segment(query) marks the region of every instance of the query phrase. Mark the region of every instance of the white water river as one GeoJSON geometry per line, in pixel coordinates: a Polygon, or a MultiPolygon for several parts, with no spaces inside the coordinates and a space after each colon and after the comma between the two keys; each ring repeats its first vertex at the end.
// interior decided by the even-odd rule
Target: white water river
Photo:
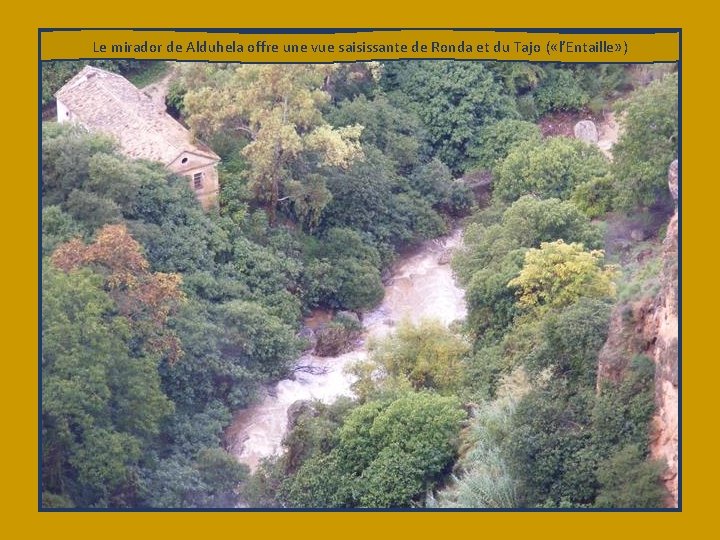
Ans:
{"type": "Polygon", "coordinates": [[[334,357],[321,358],[310,354],[303,355],[296,364],[323,368],[321,374],[296,372],[294,378],[282,380],[267,391],[263,399],[255,406],[237,412],[226,434],[228,449],[237,459],[254,470],[262,458],[279,453],[283,437],[286,433],[288,408],[296,401],[316,399],[329,403],[341,396],[352,396],[353,376],[345,372],[345,368],[354,362],[367,357],[366,339],[381,337],[392,331],[393,327],[402,320],[417,322],[423,319],[436,319],[447,325],[466,316],[466,308],[463,291],[457,286],[449,264],[441,264],[447,261],[447,251],[456,247],[461,241],[461,230],[457,229],[450,236],[427,242],[418,250],[402,258],[393,266],[391,278],[385,288],[384,300],[378,308],[363,314],[362,318],[365,334],[354,351],[334,357]]]}

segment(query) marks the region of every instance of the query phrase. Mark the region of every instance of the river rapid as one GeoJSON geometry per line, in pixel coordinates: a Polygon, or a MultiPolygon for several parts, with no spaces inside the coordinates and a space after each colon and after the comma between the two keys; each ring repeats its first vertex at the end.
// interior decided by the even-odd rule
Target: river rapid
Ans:
{"type": "MultiPolygon", "coordinates": [[[[296,371],[293,378],[282,380],[266,390],[263,399],[254,406],[237,412],[226,434],[228,451],[253,471],[262,459],[279,453],[282,449],[281,443],[287,429],[287,415],[289,407],[298,400],[319,400],[329,404],[341,396],[353,396],[351,387],[356,378],[345,371],[354,362],[367,358],[367,340],[386,336],[402,320],[417,322],[423,319],[436,319],[447,325],[466,316],[466,306],[463,292],[457,285],[448,262],[450,253],[462,242],[462,230],[458,229],[448,236],[426,242],[417,250],[399,259],[393,266],[390,278],[385,287],[385,295],[380,307],[362,314],[364,334],[353,351],[334,357],[321,358],[307,352],[297,360],[297,366],[312,366],[311,372],[296,371]]],[[[318,321],[305,321],[310,327],[318,321]]]]}

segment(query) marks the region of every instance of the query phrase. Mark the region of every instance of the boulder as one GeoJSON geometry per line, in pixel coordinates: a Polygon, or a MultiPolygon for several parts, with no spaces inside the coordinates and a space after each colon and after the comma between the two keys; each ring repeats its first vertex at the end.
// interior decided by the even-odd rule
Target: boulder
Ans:
{"type": "Polygon", "coordinates": [[[597,128],[594,122],[590,120],[582,120],[575,124],[574,129],[574,134],[576,138],[590,144],[597,144],[599,139],[597,128]]]}
{"type": "Polygon", "coordinates": [[[669,189],[674,200],[677,201],[678,199],[678,160],[676,159],[669,165],[668,178],[668,183],[669,189]]]}

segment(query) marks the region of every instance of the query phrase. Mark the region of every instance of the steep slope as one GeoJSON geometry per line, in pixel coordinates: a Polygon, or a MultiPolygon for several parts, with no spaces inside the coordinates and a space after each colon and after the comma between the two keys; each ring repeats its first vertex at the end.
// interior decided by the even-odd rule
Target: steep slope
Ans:
{"type": "MultiPolygon", "coordinates": [[[[655,383],[656,413],[653,420],[653,439],[651,445],[651,456],[666,461],[668,467],[663,478],[666,486],[672,497],[673,505],[677,505],[678,489],[678,386],[679,373],[678,327],[678,214],[677,209],[668,226],[667,233],[663,246],[662,290],[658,298],[654,312],[647,320],[644,333],[650,339],[652,344],[648,353],[656,364],[655,383]]],[[[669,183],[672,196],[677,200],[677,187],[678,165],[676,159],[670,167],[669,183]]]]}
{"type": "MultiPolygon", "coordinates": [[[[639,354],[644,354],[653,360],[655,365],[655,400],[656,408],[652,423],[650,451],[651,457],[665,463],[667,467],[662,478],[668,493],[667,506],[676,506],[678,501],[678,386],[679,380],[678,315],[678,214],[677,209],[668,224],[660,255],[659,291],[654,295],[618,304],[613,311],[608,338],[599,356],[598,375],[598,390],[602,380],[608,379],[616,381],[622,380],[632,357],[639,354]]],[[[671,164],[668,177],[669,188],[676,201],[678,192],[678,165],[677,160],[671,164]]]]}

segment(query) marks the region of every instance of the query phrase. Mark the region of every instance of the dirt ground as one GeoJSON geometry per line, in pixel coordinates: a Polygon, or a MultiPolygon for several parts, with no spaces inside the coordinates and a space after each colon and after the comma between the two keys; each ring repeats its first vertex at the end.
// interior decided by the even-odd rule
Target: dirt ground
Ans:
{"type": "Polygon", "coordinates": [[[177,74],[177,63],[171,62],[169,68],[166,73],[161,79],[142,88],[141,90],[147,95],[156,103],[163,108],[165,107],[165,99],[167,95],[170,84],[177,74]]]}
{"type": "Polygon", "coordinates": [[[617,140],[619,135],[619,126],[614,113],[610,111],[594,115],[588,112],[557,112],[549,114],[540,119],[538,124],[544,137],[557,136],[574,137],[574,127],[576,123],[582,120],[591,120],[597,125],[599,139],[598,147],[608,158],[612,159],[611,149],[617,140]]]}

